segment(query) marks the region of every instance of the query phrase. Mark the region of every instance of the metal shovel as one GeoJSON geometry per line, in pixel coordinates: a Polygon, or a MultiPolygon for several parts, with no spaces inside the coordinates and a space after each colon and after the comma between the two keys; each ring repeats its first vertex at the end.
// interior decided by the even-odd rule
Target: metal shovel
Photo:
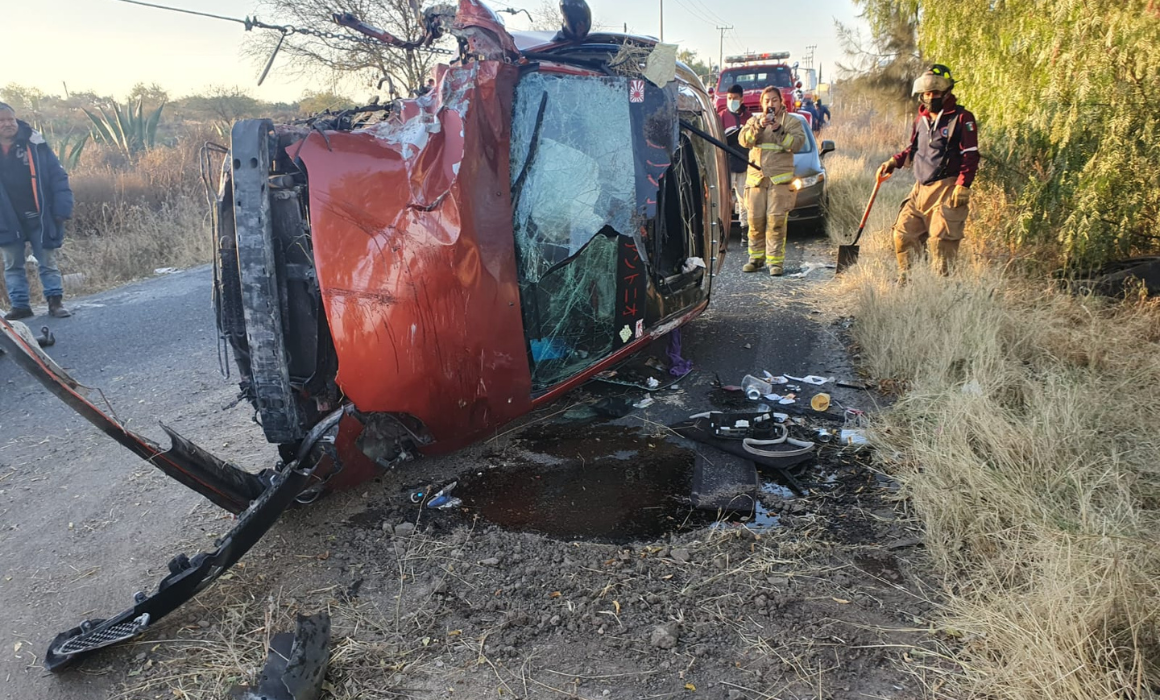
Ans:
{"type": "Polygon", "coordinates": [[[858,242],[862,234],[879,190],[882,183],[889,179],[891,175],[876,173],[876,183],[866,207],[857,233],[852,242],[847,245],[839,245],[836,269],[836,273],[840,273],[857,263],[859,254],[858,242]]]}

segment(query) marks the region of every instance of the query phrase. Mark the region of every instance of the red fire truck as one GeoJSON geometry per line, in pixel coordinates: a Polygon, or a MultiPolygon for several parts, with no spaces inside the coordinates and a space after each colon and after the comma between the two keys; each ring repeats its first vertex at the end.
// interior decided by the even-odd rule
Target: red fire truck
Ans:
{"type": "MultiPolygon", "coordinates": [[[[761,92],[768,86],[774,86],[780,90],[784,102],[792,112],[797,110],[794,93],[799,85],[795,76],[796,64],[791,66],[785,62],[790,56],[789,52],[767,52],[729,56],[725,58],[725,68],[721,72],[714,92],[715,106],[719,111],[725,108],[726,94],[729,88],[735,84],[740,85],[744,89],[743,103],[753,113],[761,112],[760,99],[761,92]]],[[[806,120],[808,124],[812,122],[812,115],[803,111],[799,112],[806,120]]]]}

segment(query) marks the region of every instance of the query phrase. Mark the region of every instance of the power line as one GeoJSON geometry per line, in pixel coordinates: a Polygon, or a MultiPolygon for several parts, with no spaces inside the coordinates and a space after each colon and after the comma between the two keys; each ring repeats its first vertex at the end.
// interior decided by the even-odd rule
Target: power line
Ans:
{"type": "Polygon", "coordinates": [[[695,19],[711,25],[717,24],[717,21],[709,18],[692,7],[683,0],[676,0],[677,3],[689,14],[695,19]]]}
{"type": "Polygon", "coordinates": [[[717,24],[724,24],[725,22],[721,17],[714,12],[701,0],[689,0],[695,5],[702,9],[706,15],[713,19],[717,24]]]}

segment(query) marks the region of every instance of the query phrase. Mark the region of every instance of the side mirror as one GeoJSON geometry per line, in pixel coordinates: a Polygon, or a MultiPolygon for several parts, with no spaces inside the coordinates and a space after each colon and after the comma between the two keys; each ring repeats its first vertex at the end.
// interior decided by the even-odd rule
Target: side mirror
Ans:
{"type": "Polygon", "coordinates": [[[827,139],[822,141],[820,147],[820,156],[823,156],[828,153],[836,150],[835,142],[827,139]]]}

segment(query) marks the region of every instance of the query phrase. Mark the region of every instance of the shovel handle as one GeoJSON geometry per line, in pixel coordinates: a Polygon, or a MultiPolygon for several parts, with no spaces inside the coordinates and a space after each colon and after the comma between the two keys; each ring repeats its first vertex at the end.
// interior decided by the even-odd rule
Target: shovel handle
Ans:
{"type": "Polygon", "coordinates": [[[853,241],[850,245],[856,245],[864,229],[880,188],[882,184],[891,177],[891,174],[886,174],[877,172],[875,177],[876,183],[866,207],[856,235],[853,241]]]}

